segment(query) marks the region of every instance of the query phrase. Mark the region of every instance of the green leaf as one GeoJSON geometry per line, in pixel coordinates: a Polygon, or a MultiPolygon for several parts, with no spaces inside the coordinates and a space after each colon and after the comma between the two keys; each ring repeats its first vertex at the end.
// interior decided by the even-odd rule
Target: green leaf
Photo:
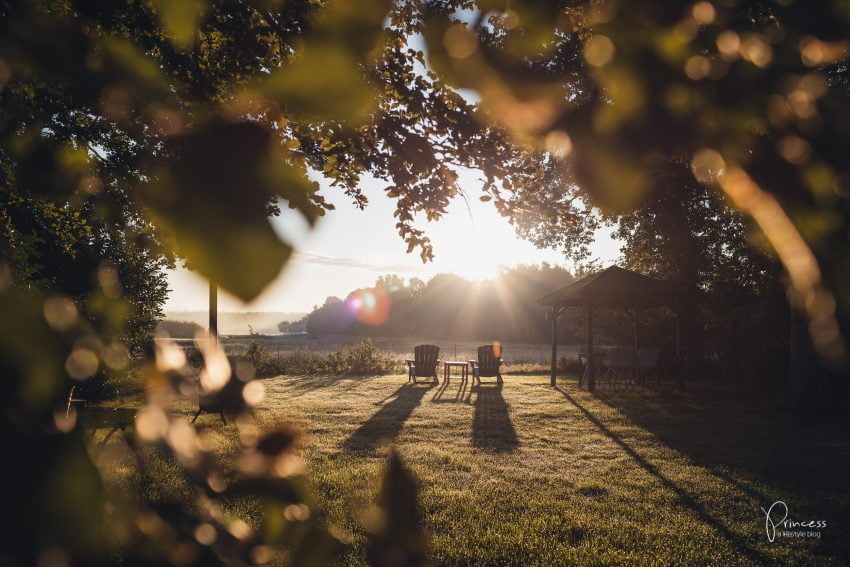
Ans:
{"type": "Polygon", "coordinates": [[[304,170],[287,162],[286,151],[269,130],[255,123],[213,121],[175,140],[172,151],[176,154],[169,168],[159,168],[156,179],[143,188],[143,199],[157,224],[169,231],[174,249],[190,266],[229,292],[246,301],[253,299],[276,277],[292,253],[292,247],[278,238],[268,219],[269,206],[279,197],[284,197],[311,222],[319,215],[309,196],[316,186],[305,178],[304,170]]]}
{"type": "Polygon", "coordinates": [[[92,59],[102,74],[101,79],[113,84],[114,87],[123,88],[123,84],[131,85],[134,91],[134,95],[142,100],[151,99],[161,99],[172,94],[169,84],[159,65],[147,55],[138,45],[124,39],[112,37],[99,42],[92,59]]]}
{"type": "Polygon", "coordinates": [[[26,415],[31,414],[36,415],[48,412],[52,403],[61,395],[63,370],[62,363],[69,352],[58,333],[49,327],[45,320],[42,305],[33,297],[10,289],[0,290],[0,312],[4,313],[0,320],[0,368],[4,377],[4,401],[13,400],[17,412],[26,415]]]}
{"type": "Polygon", "coordinates": [[[260,87],[262,93],[278,102],[289,112],[312,118],[327,118],[349,120],[366,116],[373,107],[376,94],[366,82],[356,60],[340,46],[315,44],[307,48],[296,60],[273,73],[260,87]]]}
{"type": "Polygon", "coordinates": [[[91,166],[87,152],[82,147],[67,143],[63,143],[45,134],[40,124],[36,124],[11,139],[4,149],[18,160],[17,183],[19,189],[34,195],[41,195],[62,203],[78,190],[83,177],[88,174],[91,166]]]}
{"type": "Polygon", "coordinates": [[[179,48],[185,48],[193,43],[197,33],[200,22],[207,8],[205,0],[150,0],[159,17],[169,39],[179,48]]]}
{"type": "Polygon", "coordinates": [[[389,8],[388,1],[355,3],[337,0],[329,3],[323,10],[314,30],[307,36],[293,58],[259,84],[259,90],[265,95],[281,104],[287,111],[303,116],[320,120],[361,120],[367,117],[374,107],[378,93],[366,80],[364,70],[377,56],[383,35],[383,23],[389,8]]]}

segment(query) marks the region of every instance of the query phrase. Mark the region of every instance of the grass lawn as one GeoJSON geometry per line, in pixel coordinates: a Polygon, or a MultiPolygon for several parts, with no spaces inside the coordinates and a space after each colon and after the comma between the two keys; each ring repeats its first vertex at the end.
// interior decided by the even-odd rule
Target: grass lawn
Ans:
{"type": "MultiPolygon", "coordinates": [[[[282,376],[265,380],[266,397],[255,413],[261,423],[293,422],[304,432],[303,453],[319,507],[327,522],[350,534],[354,544],[346,563],[361,564],[365,539],[357,516],[373,500],[388,451],[385,440],[391,437],[421,484],[420,503],[434,561],[443,565],[661,564],[842,564],[850,562],[850,433],[846,419],[824,418],[790,419],[780,402],[754,394],[734,397],[702,389],[684,393],[627,388],[605,389],[593,395],[576,388],[574,380],[562,380],[556,389],[543,376],[506,376],[503,389],[491,383],[469,388],[454,376],[449,385],[405,384],[406,376],[347,378],[282,376]],[[768,542],[762,510],[779,499],[788,504],[790,520],[827,520],[819,538],[781,538],[768,542]]],[[[134,485],[153,501],[171,490],[168,468],[142,487],[118,447],[102,456],[113,486],[134,485]]],[[[196,423],[224,458],[235,453],[239,444],[235,425],[223,426],[215,415],[203,415],[196,423]]],[[[257,505],[248,500],[234,503],[234,509],[256,519],[257,505]]],[[[194,405],[183,400],[174,407],[188,415],[194,405]]]]}

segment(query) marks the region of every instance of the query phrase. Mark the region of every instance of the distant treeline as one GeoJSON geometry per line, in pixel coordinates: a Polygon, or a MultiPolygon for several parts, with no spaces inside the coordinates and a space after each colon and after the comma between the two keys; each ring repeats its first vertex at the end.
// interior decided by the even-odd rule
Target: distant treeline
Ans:
{"type": "Polygon", "coordinates": [[[194,338],[198,332],[202,332],[206,329],[200,325],[192,321],[163,320],[158,323],[157,330],[158,333],[166,333],[169,337],[182,339],[185,338],[194,338]]]}
{"type": "MultiPolygon", "coordinates": [[[[282,332],[297,332],[301,328],[312,335],[397,336],[429,337],[458,340],[496,340],[518,342],[538,342],[551,340],[551,324],[546,321],[546,310],[535,302],[555,289],[565,286],[573,280],[571,274],[562,268],[544,263],[540,265],[522,265],[507,269],[491,280],[471,281],[452,274],[438,274],[426,282],[418,278],[405,281],[397,275],[380,276],[373,288],[363,288],[351,291],[344,300],[337,297],[328,297],[323,305],[316,308],[301,321],[279,327],[282,332]]],[[[562,343],[576,340],[569,331],[560,334],[562,343]]]]}
{"type": "Polygon", "coordinates": [[[307,321],[310,315],[308,314],[295,321],[282,321],[277,326],[280,333],[285,334],[299,334],[307,332],[307,321]]]}

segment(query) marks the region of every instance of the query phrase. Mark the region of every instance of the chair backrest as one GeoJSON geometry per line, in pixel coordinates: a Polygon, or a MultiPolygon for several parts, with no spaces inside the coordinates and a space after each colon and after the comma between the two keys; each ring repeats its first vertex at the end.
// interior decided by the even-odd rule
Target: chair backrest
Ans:
{"type": "Polygon", "coordinates": [[[430,376],[436,374],[436,366],[438,361],[440,350],[439,346],[429,344],[419,345],[414,348],[414,357],[416,373],[419,376],[430,376]]]}
{"type": "Polygon", "coordinates": [[[243,391],[245,383],[240,380],[236,376],[232,376],[224,385],[221,389],[210,393],[199,393],[199,408],[206,412],[215,413],[220,411],[229,412],[231,411],[236,412],[241,410],[244,405],[243,391]]]}
{"type": "Polygon", "coordinates": [[[480,366],[480,376],[488,377],[497,376],[500,370],[501,358],[501,345],[490,344],[481,346],[477,349],[479,368],[480,366]]]}
{"type": "Polygon", "coordinates": [[[605,361],[605,365],[610,368],[617,369],[625,369],[632,368],[634,364],[635,358],[634,350],[629,348],[617,347],[609,350],[605,361]]]}
{"type": "Polygon", "coordinates": [[[657,369],[660,352],[660,348],[650,348],[646,349],[642,349],[637,351],[637,364],[638,368],[646,370],[653,369],[657,369]]]}

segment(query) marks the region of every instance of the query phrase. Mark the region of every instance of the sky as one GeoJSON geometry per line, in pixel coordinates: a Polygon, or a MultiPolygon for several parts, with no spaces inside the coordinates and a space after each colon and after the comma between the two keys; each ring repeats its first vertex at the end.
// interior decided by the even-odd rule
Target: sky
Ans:
{"type": "MultiPolygon", "coordinates": [[[[541,250],[517,236],[513,227],[497,213],[493,204],[479,201],[481,184],[474,171],[461,173],[460,186],[469,196],[468,203],[461,197],[456,198],[440,221],[417,223],[433,241],[435,260],[423,265],[416,250],[407,255],[405,244],[395,230],[394,201],[383,193],[385,183],[372,179],[365,180],[361,185],[370,202],[365,210],[358,210],[341,190],[321,182],[320,192],[337,208],[321,218],[313,229],[295,212],[285,207],[282,216],[271,219],[276,231],[295,248],[296,252],[291,261],[257,299],[247,304],[223,292],[219,293],[219,311],[262,311],[307,312],[330,296],[344,297],[355,288],[372,286],[379,276],[392,273],[405,278],[418,277],[425,280],[440,272],[451,272],[469,279],[486,279],[494,276],[500,268],[522,264],[547,262],[571,268],[558,250],[541,250]]],[[[208,282],[193,272],[181,268],[169,273],[170,294],[165,306],[166,311],[207,310],[208,282]]],[[[619,255],[619,244],[606,232],[597,236],[593,254],[607,265],[619,255]]]]}
{"type": "MultiPolygon", "coordinates": [[[[296,253],[278,276],[257,299],[247,304],[223,292],[219,293],[219,311],[262,311],[307,312],[331,295],[344,299],[353,289],[372,286],[380,275],[395,274],[407,279],[417,277],[426,280],[437,273],[451,272],[468,279],[485,279],[493,277],[501,267],[546,262],[570,268],[562,253],[556,250],[541,250],[517,236],[513,227],[497,213],[493,204],[479,201],[481,182],[477,171],[461,171],[458,184],[468,196],[467,200],[456,197],[440,221],[420,222],[417,227],[425,229],[433,244],[435,259],[427,264],[422,263],[416,250],[407,255],[405,244],[395,230],[394,200],[384,194],[385,182],[365,178],[360,186],[371,202],[365,210],[358,210],[339,188],[330,187],[327,181],[318,177],[321,194],[337,208],[329,212],[311,229],[299,214],[283,206],[283,214],[271,220],[277,232],[296,249],[296,253]]],[[[208,309],[208,282],[185,268],[169,273],[170,294],[165,306],[166,311],[194,311],[208,309]]],[[[609,231],[598,234],[592,255],[606,265],[618,258],[620,244],[611,238],[609,231]]],[[[425,51],[426,47],[422,37],[411,37],[411,47],[425,51]]],[[[477,93],[461,89],[460,94],[473,104],[478,100],[477,93]]]]}

